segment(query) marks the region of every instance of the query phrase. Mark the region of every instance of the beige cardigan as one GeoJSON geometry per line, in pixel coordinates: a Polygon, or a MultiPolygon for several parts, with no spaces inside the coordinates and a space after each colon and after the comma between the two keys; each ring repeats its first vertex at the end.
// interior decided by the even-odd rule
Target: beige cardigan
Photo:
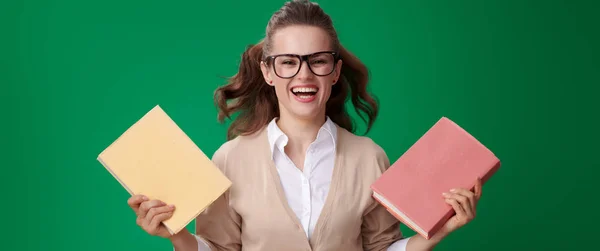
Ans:
{"type": "Polygon", "coordinates": [[[211,246],[211,250],[286,251],[356,251],[360,250],[375,251],[386,250],[389,245],[403,237],[399,228],[399,222],[382,206],[373,199],[370,185],[389,167],[390,163],[383,149],[367,137],[357,136],[337,125],[338,134],[336,160],[329,193],[314,232],[309,241],[295,214],[289,207],[281,187],[277,171],[271,158],[266,128],[250,136],[240,136],[223,144],[213,155],[213,161],[233,183],[231,188],[200,215],[196,218],[196,234],[211,246]]]}

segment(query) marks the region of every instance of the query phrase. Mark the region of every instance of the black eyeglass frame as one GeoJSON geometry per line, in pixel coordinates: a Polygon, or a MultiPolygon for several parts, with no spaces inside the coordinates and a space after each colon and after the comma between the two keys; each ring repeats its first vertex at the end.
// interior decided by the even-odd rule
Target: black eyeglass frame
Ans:
{"type": "Polygon", "coordinates": [[[306,61],[308,67],[311,72],[317,76],[327,76],[334,72],[337,64],[340,58],[339,52],[335,51],[320,51],[309,54],[302,55],[294,54],[279,54],[275,55],[265,56],[263,60],[268,67],[270,65],[273,69],[276,75],[281,78],[285,79],[289,79],[294,77],[298,74],[302,67],[304,61],[306,61]],[[276,68],[273,63],[277,57],[281,56],[285,56],[298,58],[300,61],[297,71],[292,76],[288,77],[281,77],[277,72],[276,68]],[[328,53],[333,55],[334,61],[332,69],[329,73],[325,74],[318,74],[314,72],[308,59],[313,56],[317,54],[322,54],[324,53],[328,53]]]}

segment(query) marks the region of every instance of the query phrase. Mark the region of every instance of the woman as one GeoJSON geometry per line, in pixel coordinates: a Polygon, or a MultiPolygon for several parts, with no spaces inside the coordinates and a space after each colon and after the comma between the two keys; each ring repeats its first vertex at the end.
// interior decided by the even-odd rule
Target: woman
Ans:
{"type": "Polygon", "coordinates": [[[184,230],[171,236],[160,222],[169,218],[176,208],[159,201],[145,199],[143,195],[134,195],[128,200],[137,215],[137,224],[150,234],[170,239],[176,251],[231,250],[259,250],[379,250],[400,251],[430,250],[447,235],[473,219],[481,187],[479,182],[475,193],[462,189],[447,192],[446,201],[458,212],[433,238],[427,240],[418,235],[406,239],[399,230],[399,222],[371,197],[370,185],[389,167],[390,163],[384,151],[369,138],[354,135],[352,122],[343,105],[348,95],[358,111],[366,114],[369,130],[378,113],[378,105],[367,91],[367,69],[359,60],[341,46],[329,16],[316,4],[305,1],[293,1],[287,3],[273,15],[266,28],[266,36],[262,42],[251,47],[243,54],[239,72],[230,79],[230,83],[218,89],[214,96],[220,110],[220,121],[239,111],[228,132],[228,141],[215,152],[213,161],[233,183],[233,187],[196,218],[196,234],[184,230]]]}

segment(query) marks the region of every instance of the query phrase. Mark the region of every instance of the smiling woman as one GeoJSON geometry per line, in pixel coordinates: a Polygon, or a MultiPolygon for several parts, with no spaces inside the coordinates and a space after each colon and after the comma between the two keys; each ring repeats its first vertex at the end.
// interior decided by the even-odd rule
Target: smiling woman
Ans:
{"type": "Polygon", "coordinates": [[[340,44],[331,19],[317,4],[306,1],[293,1],[287,3],[271,17],[266,29],[266,37],[258,44],[248,47],[242,57],[238,73],[231,78],[228,84],[217,89],[214,98],[220,110],[219,117],[221,121],[235,113],[239,113],[228,130],[228,140],[213,155],[213,161],[232,182],[231,188],[196,218],[196,234],[191,234],[185,229],[172,236],[159,223],[171,216],[174,209],[160,201],[143,199],[143,195],[133,195],[128,203],[137,212],[139,225],[149,233],[170,239],[176,251],[242,250],[295,250],[396,251],[430,250],[449,233],[473,219],[479,194],[462,189],[450,192],[447,201],[458,213],[429,241],[418,235],[406,239],[399,230],[400,223],[381,205],[373,199],[370,186],[390,166],[390,162],[382,148],[369,138],[355,135],[352,121],[344,105],[349,96],[356,110],[367,115],[367,132],[378,115],[378,105],[367,91],[368,76],[366,66],[340,44]]]}

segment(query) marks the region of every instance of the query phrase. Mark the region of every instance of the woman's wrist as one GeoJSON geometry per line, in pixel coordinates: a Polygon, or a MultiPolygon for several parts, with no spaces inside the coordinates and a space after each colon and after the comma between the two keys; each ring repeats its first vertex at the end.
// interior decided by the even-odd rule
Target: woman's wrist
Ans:
{"type": "Polygon", "coordinates": [[[176,234],[173,235],[168,238],[169,239],[176,250],[190,250],[189,247],[193,247],[197,246],[197,242],[194,236],[185,228],[184,228],[176,234]]]}
{"type": "Polygon", "coordinates": [[[408,250],[413,250],[426,251],[433,250],[449,233],[445,232],[444,230],[440,230],[429,239],[424,239],[426,238],[422,236],[418,234],[417,234],[411,237],[408,243],[407,251],[408,250]]]}
{"type": "Polygon", "coordinates": [[[436,245],[439,243],[446,237],[450,234],[449,232],[445,231],[446,230],[442,228],[441,230],[440,230],[435,234],[431,237],[429,241],[430,241],[436,245]]]}

